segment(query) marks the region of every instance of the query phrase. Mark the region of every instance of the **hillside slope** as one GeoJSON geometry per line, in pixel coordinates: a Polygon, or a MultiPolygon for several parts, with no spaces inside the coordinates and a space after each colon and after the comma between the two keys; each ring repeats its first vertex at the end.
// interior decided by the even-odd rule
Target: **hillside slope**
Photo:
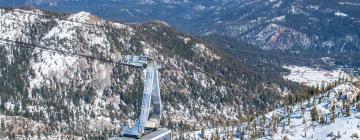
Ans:
{"type": "Polygon", "coordinates": [[[0,9],[0,106],[1,119],[4,124],[0,136],[9,138],[31,136],[23,134],[37,134],[41,136],[52,136],[56,138],[66,136],[93,137],[106,136],[118,134],[123,124],[136,118],[140,109],[142,90],[141,70],[117,64],[124,55],[149,55],[170,69],[161,70],[161,88],[164,110],[162,125],[171,129],[188,129],[200,126],[216,126],[224,121],[237,121],[239,112],[246,113],[255,110],[265,111],[272,108],[275,103],[280,99],[283,91],[298,91],[298,85],[284,80],[280,77],[268,77],[258,74],[232,58],[210,47],[203,41],[176,31],[168,25],[161,22],[152,22],[141,24],[125,24],[107,21],[85,12],[69,15],[31,9],[0,9]],[[13,123],[14,119],[21,120],[22,123],[13,123]]]}
{"type": "Polygon", "coordinates": [[[360,131],[360,82],[343,82],[323,93],[314,96],[300,103],[290,105],[289,100],[291,102],[292,98],[288,98],[288,101],[283,102],[282,107],[276,109],[268,113],[251,116],[243,116],[244,122],[230,127],[223,127],[211,129],[205,129],[184,135],[184,138],[210,139],[214,138],[237,139],[249,139],[270,140],[274,139],[279,140],[291,140],[328,139],[355,140],[359,139],[360,131]]]}

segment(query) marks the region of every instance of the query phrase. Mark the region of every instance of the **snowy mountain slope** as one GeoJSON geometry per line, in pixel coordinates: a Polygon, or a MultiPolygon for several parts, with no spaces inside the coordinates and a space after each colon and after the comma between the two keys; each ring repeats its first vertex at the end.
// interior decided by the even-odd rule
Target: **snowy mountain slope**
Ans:
{"type": "MultiPolygon", "coordinates": [[[[306,122],[301,115],[301,109],[297,108],[298,109],[294,108],[294,113],[291,117],[291,121],[290,126],[279,127],[278,129],[279,131],[273,136],[264,139],[270,139],[273,137],[276,139],[281,139],[285,137],[285,135],[289,139],[345,139],[343,140],[352,139],[358,139],[360,130],[360,110],[356,109],[356,105],[360,105],[359,98],[360,88],[353,85],[349,83],[345,83],[338,86],[326,93],[322,95],[313,97],[310,102],[318,102],[311,106],[307,106],[304,114],[306,122]],[[323,125],[316,122],[311,121],[311,109],[315,107],[318,111],[320,116],[324,117],[325,121],[323,125]],[[336,102],[336,118],[334,123],[330,122],[331,117],[331,106],[336,102]],[[344,102],[350,102],[350,116],[344,115],[344,102]]],[[[286,122],[285,120],[282,121],[286,122]]]]}
{"type": "Polygon", "coordinates": [[[323,94],[317,95],[302,103],[283,107],[252,119],[254,121],[247,121],[241,124],[236,124],[231,127],[221,127],[214,129],[207,129],[186,134],[183,137],[187,139],[221,138],[230,139],[257,139],[261,140],[282,139],[298,140],[313,139],[342,139],[347,140],[354,139],[359,139],[360,131],[360,87],[358,82],[352,83],[347,82],[337,86],[323,94]],[[317,111],[317,121],[312,121],[312,109],[315,107],[317,111]],[[346,105],[349,104],[349,117],[346,112],[346,105]],[[334,114],[331,107],[335,106],[334,114]],[[336,119],[332,120],[333,114],[335,115],[336,119]]]}
{"type": "MultiPolygon", "coordinates": [[[[0,98],[0,113],[7,117],[12,116],[34,120],[39,125],[45,124],[45,129],[39,129],[27,127],[29,133],[44,136],[64,136],[88,138],[97,138],[118,134],[123,124],[136,118],[141,101],[142,91],[141,70],[127,67],[117,64],[122,56],[132,54],[138,55],[146,54],[161,62],[164,66],[172,68],[161,71],[161,82],[164,111],[162,125],[174,130],[189,129],[195,124],[199,126],[215,126],[219,124],[219,120],[238,120],[234,111],[239,110],[246,112],[250,111],[249,108],[257,110],[270,109],[275,102],[279,99],[283,90],[298,91],[298,84],[285,82],[281,77],[277,79],[268,79],[254,72],[225,54],[209,47],[205,42],[177,31],[162,22],[152,22],[141,24],[123,24],[104,20],[85,12],[80,12],[76,14],[61,14],[31,9],[0,9],[0,98]],[[109,63],[103,60],[110,60],[115,63],[109,63]],[[43,47],[34,49],[33,45],[43,47]],[[18,44],[23,41],[27,44],[18,44]]],[[[1,138],[23,136],[22,131],[15,131],[20,125],[11,125],[10,119],[3,119],[3,123],[8,125],[2,129],[1,138]]],[[[32,121],[25,121],[27,125],[33,126],[32,121]]]]}

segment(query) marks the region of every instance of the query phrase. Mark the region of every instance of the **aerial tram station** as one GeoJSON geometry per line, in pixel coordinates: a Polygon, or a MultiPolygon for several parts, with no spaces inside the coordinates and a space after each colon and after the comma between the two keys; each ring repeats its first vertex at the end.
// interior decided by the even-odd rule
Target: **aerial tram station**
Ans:
{"type": "Polygon", "coordinates": [[[127,126],[123,126],[121,132],[120,137],[115,137],[110,139],[117,140],[145,139],[147,140],[171,140],[172,138],[171,131],[165,128],[159,128],[160,126],[161,115],[162,111],[162,107],[160,93],[159,74],[159,70],[161,67],[155,60],[147,56],[143,56],[127,55],[122,61],[121,59],[121,64],[129,66],[137,67],[143,69],[143,77],[144,85],[142,101],[141,110],[139,117],[134,123],[132,127],[127,126]]]}

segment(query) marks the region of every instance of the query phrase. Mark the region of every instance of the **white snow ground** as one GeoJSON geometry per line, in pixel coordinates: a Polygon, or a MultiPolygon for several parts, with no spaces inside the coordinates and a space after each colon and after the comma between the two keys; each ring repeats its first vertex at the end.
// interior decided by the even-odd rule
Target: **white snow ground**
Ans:
{"type": "MultiPolygon", "coordinates": [[[[337,136],[337,139],[347,140],[356,139],[351,137],[351,136],[356,134],[360,137],[360,112],[357,112],[354,105],[351,108],[351,116],[347,117],[342,115],[341,111],[342,105],[342,101],[337,99],[337,94],[342,93],[344,95],[353,96],[359,93],[360,89],[356,87],[350,83],[346,83],[338,86],[329,92],[313,98],[310,100],[315,100],[315,102],[318,102],[318,98],[321,97],[323,98],[322,102],[316,105],[317,110],[325,115],[328,121],[329,121],[331,115],[330,108],[331,101],[335,101],[337,105],[337,117],[335,123],[331,123],[323,125],[316,123],[311,122],[310,113],[312,106],[306,108],[305,116],[307,124],[304,128],[303,120],[299,106],[295,106],[293,115],[291,117],[291,122],[290,126],[286,126],[284,132],[279,131],[274,135],[274,139],[281,139],[285,136],[292,140],[303,140],[307,139],[322,140],[330,140],[337,136]],[[304,129],[306,131],[306,137],[304,129]],[[329,94],[329,97],[326,95],[329,94]]],[[[274,111],[267,114],[267,118],[271,119],[272,114],[278,112],[278,113],[283,111],[282,108],[274,111]]],[[[266,140],[273,139],[269,136],[260,139],[266,140]]],[[[278,130],[282,130],[284,128],[279,127],[278,130]]],[[[283,120],[283,122],[287,120],[283,120]]]]}
{"type": "Polygon", "coordinates": [[[348,74],[341,70],[336,70],[330,71],[319,69],[312,68],[299,66],[284,66],[282,67],[288,69],[292,72],[288,75],[284,75],[283,78],[288,80],[296,82],[303,83],[308,86],[321,86],[321,84],[328,85],[326,84],[330,83],[337,81],[340,78],[348,78],[349,80],[350,76],[348,74]]]}

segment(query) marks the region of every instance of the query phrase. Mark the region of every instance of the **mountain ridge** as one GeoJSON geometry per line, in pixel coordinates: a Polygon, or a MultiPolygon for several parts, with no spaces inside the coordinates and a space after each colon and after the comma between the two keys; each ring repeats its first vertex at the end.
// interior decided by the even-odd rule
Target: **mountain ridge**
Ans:
{"type": "Polygon", "coordinates": [[[304,1],[294,0],[290,1],[276,0],[262,0],[256,1],[244,0],[240,1],[228,0],[198,1],[171,1],[167,0],[135,1],[114,1],[110,2],[100,1],[89,2],[81,1],[58,1],[58,5],[52,6],[48,6],[46,2],[39,3],[34,0],[35,7],[39,7],[58,11],[69,12],[77,11],[80,9],[85,9],[103,17],[109,19],[120,19],[129,22],[143,22],[156,19],[165,21],[174,26],[178,29],[198,35],[208,35],[214,33],[234,38],[263,48],[289,52],[295,54],[304,52],[304,54],[311,53],[322,55],[331,54],[354,55],[359,52],[359,32],[357,27],[360,22],[357,10],[359,4],[356,1],[350,0],[340,2],[332,0],[330,1],[304,1]],[[75,7],[73,5],[86,5],[86,6],[75,7]],[[277,28],[272,28],[274,24],[277,28]]]}

